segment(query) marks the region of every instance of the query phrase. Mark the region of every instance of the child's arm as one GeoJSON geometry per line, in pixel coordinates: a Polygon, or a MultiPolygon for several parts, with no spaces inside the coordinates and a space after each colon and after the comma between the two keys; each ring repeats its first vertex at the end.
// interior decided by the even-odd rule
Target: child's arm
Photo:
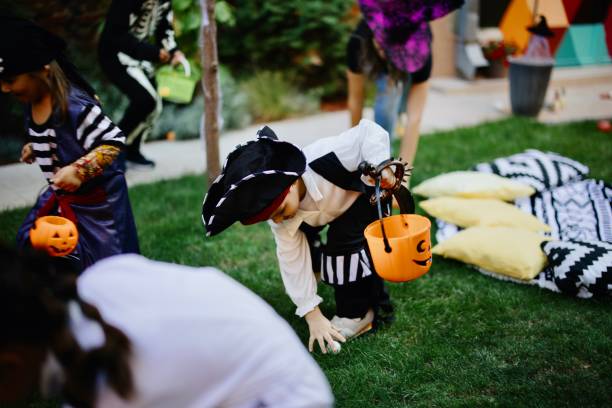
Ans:
{"type": "Polygon", "coordinates": [[[158,46],[168,51],[171,56],[178,50],[177,43],[176,44],[174,29],[172,24],[173,22],[172,2],[168,0],[167,2],[162,1],[160,7],[166,8],[165,9],[162,16],[155,30],[155,38],[158,46]]]}
{"type": "Polygon", "coordinates": [[[293,235],[280,224],[270,223],[277,247],[277,255],[282,279],[287,293],[297,307],[296,312],[299,317],[304,317],[309,327],[309,350],[312,352],[315,340],[320,345],[322,352],[326,354],[325,342],[333,346],[333,339],[345,341],[344,337],[333,327],[328,319],[323,315],[318,306],[322,299],[317,293],[317,283],[312,266],[312,260],[309,245],[304,233],[299,230],[293,235]]]}
{"type": "Polygon", "coordinates": [[[109,165],[116,159],[120,152],[120,147],[109,145],[100,145],[90,152],[73,163],[73,165],[76,169],[77,176],[83,183],[93,178],[102,174],[105,168],[109,165]]]}
{"type": "Polygon", "coordinates": [[[92,103],[81,105],[75,105],[69,110],[74,127],[75,137],[82,147],[87,153],[73,163],[63,167],[56,172],[53,178],[53,185],[63,190],[70,192],[76,191],[83,183],[101,174],[107,166],[115,160],[124,144],[125,137],[121,131],[102,111],[99,105],[92,103]]]}
{"type": "Polygon", "coordinates": [[[33,163],[35,161],[35,157],[33,149],[31,143],[28,143],[23,146],[21,153],[20,162],[26,163],[29,164],[33,163]]]}
{"type": "Polygon", "coordinates": [[[70,192],[74,192],[85,182],[93,178],[102,174],[105,168],[113,162],[118,155],[120,151],[119,147],[107,145],[100,145],[87,154],[71,164],[60,169],[53,177],[53,185],[60,189],[70,192]]]}
{"type": "Polygon", "coordinates": [[[312,260],[307,239],[304,233],[299,230],[292,236],[282,224],[276,224],[269,221],[274,237],[276,245],[276,252],[282,279],[287,293],[296,306],[296,314],[303,318],[308,312],[312,310],[322,301],[321,297],[317,295],[317,283],[312,266],[312,260]]]}
{"type": "Polygon", "coordinates": [[[125,141],[125,137],[121,130],[103,113],[99,105],[93,103],[89,103],[76,108],[71,114],[75,128],[76,138],[85,151],[90,152],[97,147],[103,145],[115,146],[120,148],[124,146],[125,141]]]}
{"type": "Polygon", "coordinates": [[[350,172],[358,171],[360,162],[366,161],[376,166],[383,161],[391,157],[390,148],[389,135],[383,128],[371,121],[363,118],[358,125],[344,132],[337,136],[319,139],[313,143],[303,148],[303,150],[307,158],[317,158],[332,151],[338,158],[344,167],[350,172]]]}

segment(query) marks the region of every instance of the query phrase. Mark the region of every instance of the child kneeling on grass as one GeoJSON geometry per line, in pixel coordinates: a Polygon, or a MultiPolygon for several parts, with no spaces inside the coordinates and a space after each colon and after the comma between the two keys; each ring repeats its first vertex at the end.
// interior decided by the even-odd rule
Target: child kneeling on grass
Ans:
{"type": "Polygon", "coordinates": [[[23,399],[37,389],[45,396],[56,394],[72,407],[155,407],[164,408],[187,407],[332,407],[333,397],[326,378],[288,324],[261,299],[223,273],[213,268],[197,268],[152,261],[138,255],[118,255],[100,261],[79,276],[56,268],[57,264],[39,254],[23,253],[0,246],[3,267],[0,273],[0,404],[23,399]]]}
{"type": "MultiPolygon", "coordinates": [[[[301,150],[293,144],[279,140],[271,129],[265,127],[258,132],[258,138],[236,148],[228,157],[222,173],[211,186],[204,200],[202,217],[209,236],[218,234],[236,221],[249,225],[267,219],[274,235],[281,275],[286,291],[297,307],[296,314],[305,318],[310,332],[308,348],[312,351],[316,340],[323,352],[336,349],[335,340],[343,341],[367,331],[386,313],[389,320],[392,316],[393,310],[382,280],[375,272],[363,233],[366,226],[379,217],[369,200],[373,188],[365,182],[372,182],[360,174],[359,165],[364,161],[376,165],[389,158],[389,136],[383,128],[368,120],[361,120],[359,125],[335,137],[320,139],[301,150]],[[320,273],[320,279],[333,286],[335,291],[336,315],[329,321],[317,306],[323,301],[317,294],[317,278],[314,273],[320,273]],[[328,225],[326,245],[321,244],[318,233],[328,225]]],[[[387,188],[395,187],[395,177],[390,170],[383,173],[382,187],[387,188]]]]}
{"type": "Polygon", "coordinates": [[[21,162],[38,164],[49,186],[40,196],[18,231],[17,240],[20,247],[29,246],[29,233],[37,217],[58,214],[70,219],[77,225],[79,236],[78,248],[72,256],[77,267],[82,269],[105,257],[122,253],[139,253],[139,247],[135,224],[132,214],[125,177],[115,160],[124,145],[125,137],[119,128],[103,113],[91,87],[80,75],[64,55],[66,44],[62,39],[26,20],[0,16],[0,85],[3,92],[10,93],[23,103],[28,142],[22,150],[21,162]]]}

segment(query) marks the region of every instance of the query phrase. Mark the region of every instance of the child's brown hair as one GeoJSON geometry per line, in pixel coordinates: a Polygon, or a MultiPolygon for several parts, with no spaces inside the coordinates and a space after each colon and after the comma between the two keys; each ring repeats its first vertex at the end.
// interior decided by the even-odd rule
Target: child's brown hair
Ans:
{"type": "Polygon", "coordinates": [[[68,108],[68,98],[70,90],[70,83],[59,64],[55,61],[51,61],[48,65],[48,75],[44,75],[44,70],[36,72],[30,74],[44,83],[51,95],[54,109],[57,109],[60,114],[60,118],[62,122],[66,117],[68,108]]]}
{"type": "Polygon", "coordinates": [[[122,398],[127,399],[133,394],[133,378],[128,362],[131,345],[125,334],[115,327],[105,322],[96,307],[80,299],[77,292],[76,275],[45,256],[34,252],[21,253],[0,244],[0,255],[4,264],[0,276],[0,345],[36,345],[48,349],[57,359],[64,370],[63,396],[69,404],[76,406],[95,406],[97,378],[102,372],[110,387],[122,398]],[[100,346],[87,351],[82,349],[71,330],[68,310],[70,302],[75,302],[86,317],[100,324],[106,341],[100,346]]]}

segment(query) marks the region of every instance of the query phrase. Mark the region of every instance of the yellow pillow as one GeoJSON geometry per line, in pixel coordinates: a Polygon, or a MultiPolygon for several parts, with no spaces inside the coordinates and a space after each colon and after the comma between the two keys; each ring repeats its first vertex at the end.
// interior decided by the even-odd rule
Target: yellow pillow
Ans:
{"type": "Polygon", "coordinates": [[[442,220],[459,226],[465,228],[478,225],[481,226],[504,226],[524,228],[533,231],[551,231],[550,227],[539,220],[534,216],[521,210],[515,206],[496,199],[475,199],[455,197],[439,197],[420,202],[420,206],[428,213],[433,216],[442,220]]]}
{"type": "Polygon", "coordinates": [[[448,258],[451,258],[481,267],[489,271],[523,280],[531,280],[544,268],[547,262],[547,257],[540,247],[540,243],[549,239],[534,232],[519,228],[501,227],[470,227],[458,233],[432,248],[432,253],[448,258]]]}
{"type": "Polygon", "coordinates": [[[528,185],[493,174],[473,171],[457,171],[439,175],[424,181],[420,184],[412,189],[412,193],[431,198],[443,196],[454,196],[470,198],[495,198],[507,201],[512,201],[517,198],[529,196],[535,193],[535,189],[528,185]]]}

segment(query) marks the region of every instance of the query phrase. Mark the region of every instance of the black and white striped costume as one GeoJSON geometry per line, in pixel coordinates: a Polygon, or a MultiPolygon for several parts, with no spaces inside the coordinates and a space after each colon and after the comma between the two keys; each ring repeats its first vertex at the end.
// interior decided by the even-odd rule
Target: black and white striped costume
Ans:
{"type": "Polygon", "coordinates": [[[278,224],[269,221],[275,238],[280,269],[286,291],[297,306],[296,315],[303,316],[323,300],[317,294],[317,284],[314,272],[321,272],[321,279],[334,286],[338,316],[354,318],[363,316],[369,308],[376,308],[381,301],[389,301],[384,291],[382,281],[374,271],[363,233],[366,226],[377,218],[376,208],[369,204],[369,187],[362,181],[358,167],[362,161],[378,164],[389,157],[389,141],[387,131],[369,120],[362,120],[359,125],[337,136],[321,139],[302,149],[308,164],[302,176],[307,192],[295,216],[278,224]],[[326,245],[321,245],[318,239],[318,232],[328,225],[326,245]]]}
{"type": "MultiPolygon", "coordinates": [[[[32,121],[29,122],[27,132],[36,160],[49,184],[57,170],[69,163],[61,160],[58,155],[58,140],[73,138],[76,132],[76,141],[82,150],[76,154],[83,155],[100,145],[105,144],[123,147],[125,138],[119,127],[114,124],[102,111],[100,107],[86,98],[82,92],[76,90],[70,94],[69,105],[70,120],[73,121],[68,128],[55,126],[51,123],[38,125],[32,121]],[[62,130],[66,130],[67,134],[62,134],[62,130]]],[[[54,121],[53,116],[49,120],[54,121]]]]}
{"type": "MultiPolygon", "coordinates": [[[[79,189],[72,193],[63,192],[52,185],[51,180],[58,170],[73,163],[100,145],[122,146],[125,138],[119,127],[115,125],[101,110],[98,101],[72,83],[68,97],[66,118],[62,118],[56,110],[44,124],[38,124],[34,122],[29,108],[25,110],[25,121],[28,134],[28,140],[32,145],[37,162],[50,185],[39,197],[17,232],[17,241],[20,248],[29,246],[29,233],[41,209],[58,196],[70,202],[70,207],[76,217],[79,238],[77,252],[82,269],[103,258],[122,253],[139,253],[139,247],[135,224],[130,205],[125,177],[116,160],[105,167],[103,173],[84,182],[79,189]]],[[[62,208],[51,210],[50,215],[58,215],[62,208]]]]}
{"type": "Polygon", "coordinates": [[[129,98],[130,103],[118,125],[126,135],[129,156],[130,151],[138,152],[141,144],[150,133],[162,109],[161,99],[156,90],[153,63],[158,62],[160,49],[165,49],[172,54],[177,48],[172,25],[172,15],[171,0],[116,0],[111,3],[99,44],[99,56],[102,69],[112,82],[129,98]],[[147,42],[151,36],[155,38],[155,44],[147,42]]]}

